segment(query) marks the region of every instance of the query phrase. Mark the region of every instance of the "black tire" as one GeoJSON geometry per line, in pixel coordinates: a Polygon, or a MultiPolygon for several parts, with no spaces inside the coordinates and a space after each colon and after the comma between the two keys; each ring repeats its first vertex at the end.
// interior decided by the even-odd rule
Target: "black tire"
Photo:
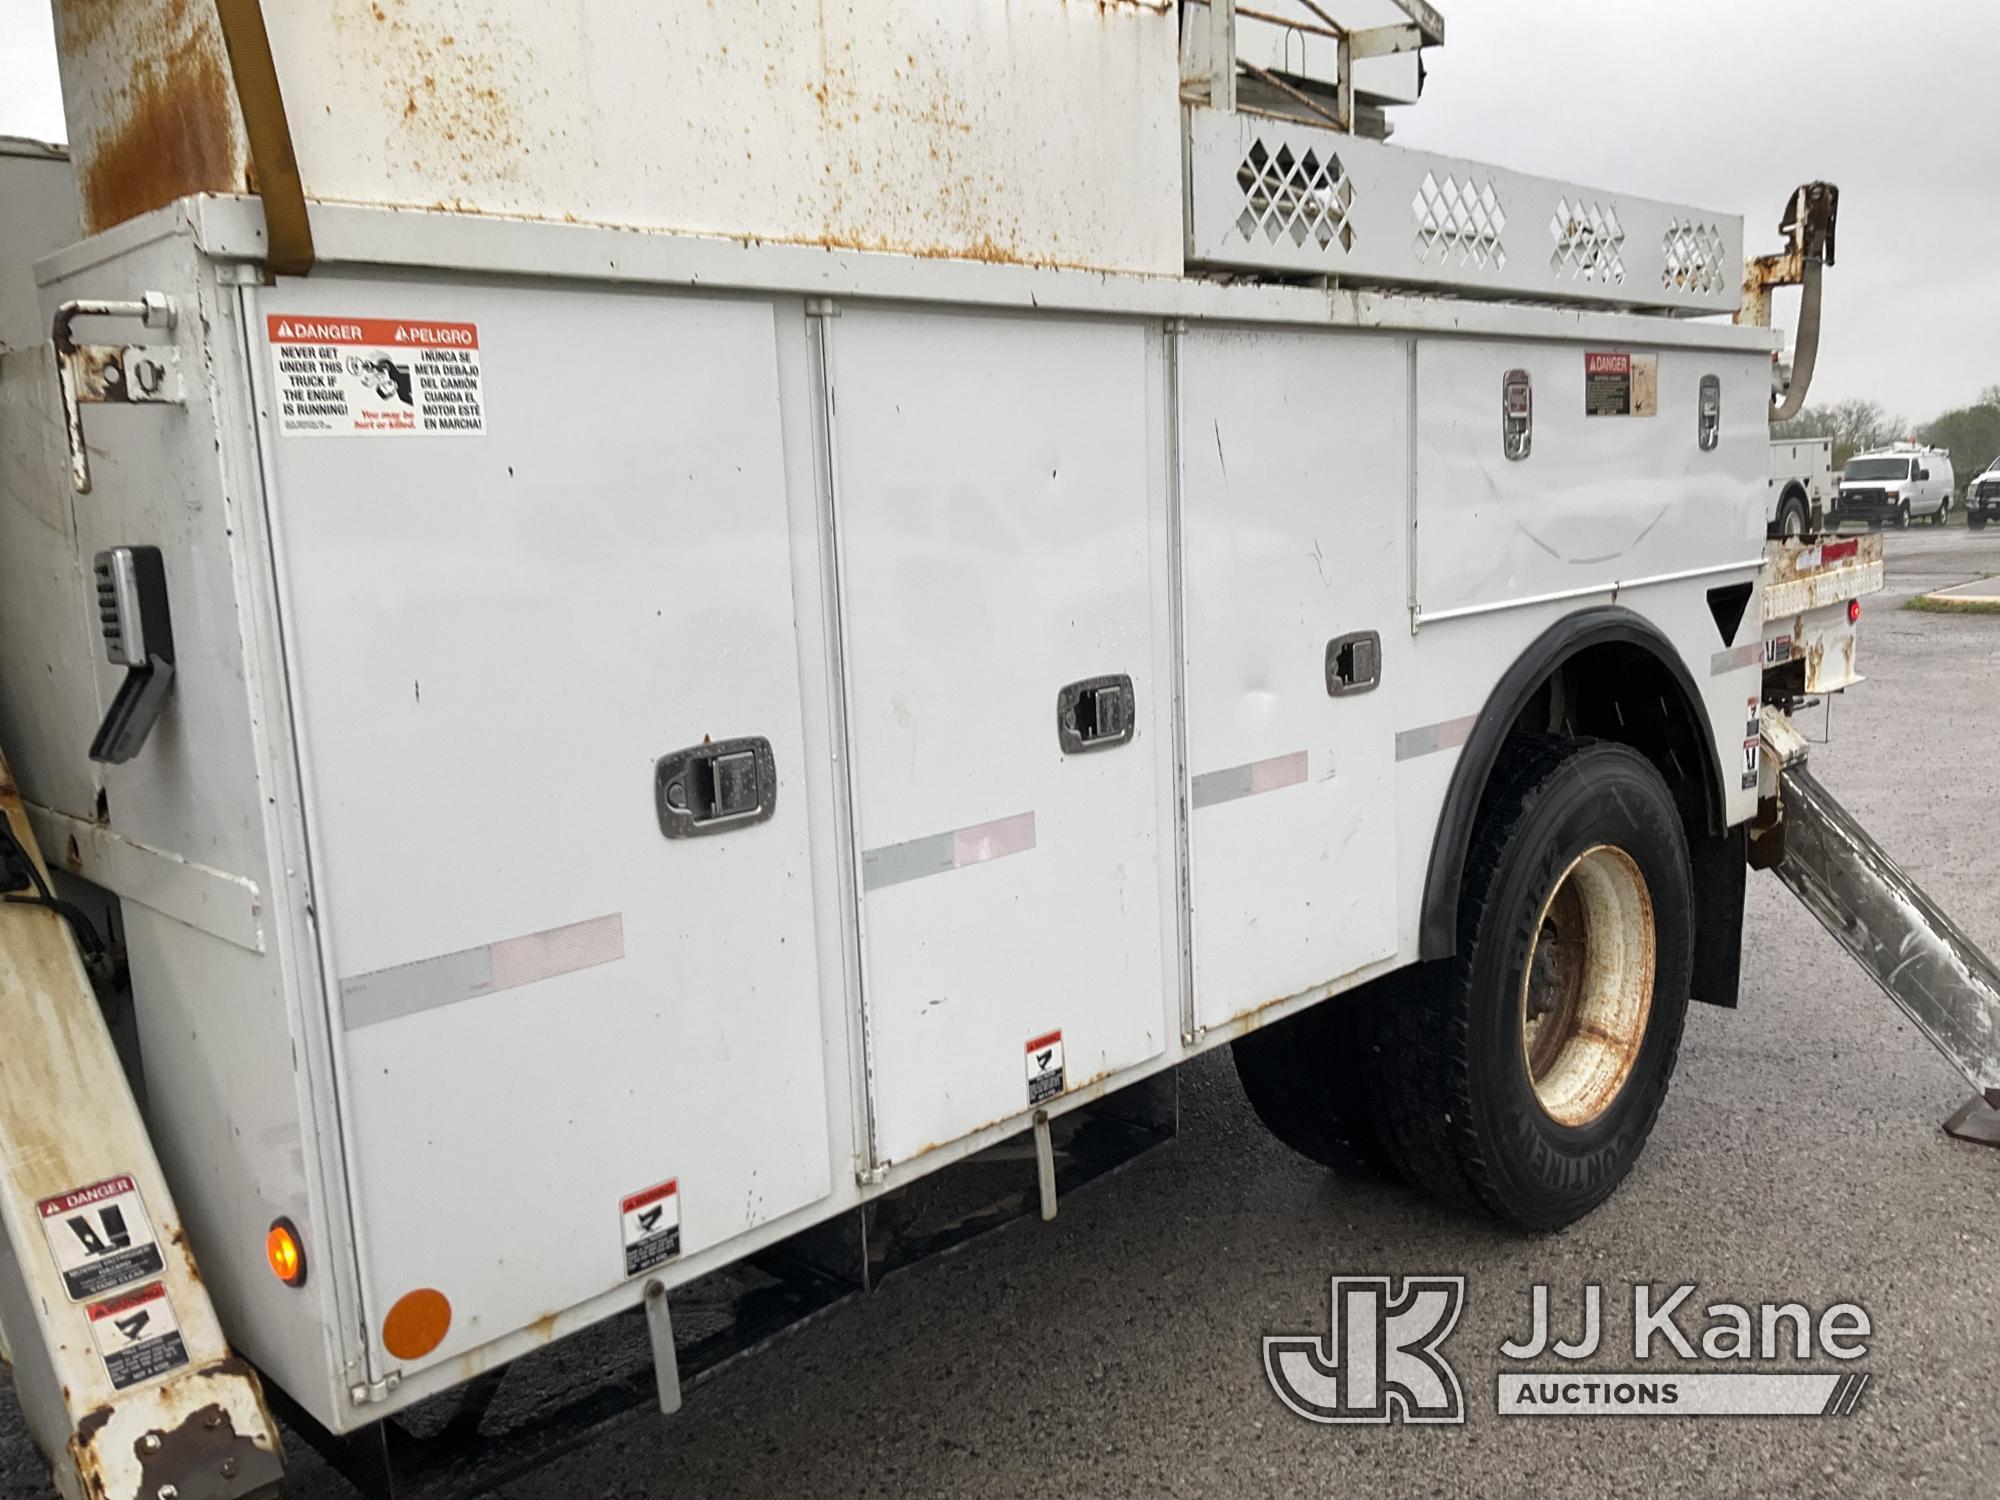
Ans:
{"type": "Polygon", "coordinates": [[[1258,1118],[1278,1141],[1317,1164],[1361,1180],[1404,1181],[1382,1143],[1372,1116],[1367,1078],[1378,1008],[1403,997],[1402,972],[1250,1032],[1231,1044],[1238,1077],[1258,1118]]]}
{"type": "Polygon", "coordinates": [[[1907,530],[1911,526],[1912,516],[1910,504],[1906,499],[1900,503],[1896,516],[1896,525],[1898,529],[1907,530]]]}
{"type": "Polygon", "coordinates": [[[1689,860],[1682,824],[1668,788],[1645,757],[1620,744],[1536,737],[1511,741],[1497,767],[1471,841],[1461,892],[1457,955],[1422,968],[1405,1004],[1385,1008],[1371,1081],[1380,1136],[1403,1175],[1450,1203],[1483,1210],[1524,1230],[1551,1230],[1573,1222],[1603,1201],[1635,1165],[1662,1106],[1677,1058],[1690,985],[1692,920],[1689,860]],[[1538,1098],[1524,1041],[1526,967],[1558,886],[1583,855],[1608,845],[1639,871],[1650,903],[1655,952],[1649,1003],[1633,1030],[1637,1049],[1620,1081],[1582,1124],[1560,1124],[1538,1098]]]}
{"type": "Polygon", "coordinates": [[[1781,539],[1804,537],[1811,525],[1805,500],[1795,490],[1787,493],[1782,500],[1772,534],[1781,539]]]}
{"type": "Polygon", "coordinates": [[[1984,512],[1968,510],[1968,528],[1972,530],[1983,530],[1987,524],[1984,512]]]}

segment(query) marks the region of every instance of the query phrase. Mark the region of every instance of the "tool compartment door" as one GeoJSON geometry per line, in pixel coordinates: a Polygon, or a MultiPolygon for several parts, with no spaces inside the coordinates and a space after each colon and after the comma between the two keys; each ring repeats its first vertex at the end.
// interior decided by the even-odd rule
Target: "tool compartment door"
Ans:
{"type": "Polygon", "coordinates": [[[1384,337],[1196,328],[1185,335],[1180,376],[1191,883],[1196,1016],[1205,1028],[1342,977],[1396,950],[1394,732],[1396,669],[1406,646],[1403,526],[1407,511],[1407,353],[1403,341],[1384,337]],[[1329,641],[1369,630],[1379,635],[1380,685],[1331,695],[1325,671],[1329,641]]]}
{"type": "Polygon", "coordinates": [[[866,1014],[878,1159],[898,1162],[1027,1109],[1038,1091],[1075,1088],[1162,1051],[1172,1004],[1163,951],[1159,756],[1168,687],[1155,673],[1151,477],[1147,330],[1136,324],[848,309],[833,327],[837,477],[862,884],[866,1014]],[[1113,674],[1129,675],[1137,729],[1130,740],[1066,754],[1059,740],[1058,696],[1064,686],[1113,674]]]}
{"type": "Polygon", "coordinates": [[[756,301],[540,287],[315,278],[258,294],[253,328],[283,611],[327,966],[331,970],[368,1331],[379,1367],[411,1373],[600,1297],[676,1246],[683,1260],[827,1194],[832,1176],[819,1013],[774,309],[756,301]],[[655,760],[683,748],[751,735],[767,739],[777,787],[770,819],[695,837],[665,838],[655,796],[655,760]],[[449,1336],[421,1358],[382,1351],[386,1310],[415,1288],[440,1290],[454,1308],[449,1336]],[[418,368],[422,344],[472,329],[476,359],[418,368]],[[671,1215],[623,1207],[672,1179],[671,1215]]]}

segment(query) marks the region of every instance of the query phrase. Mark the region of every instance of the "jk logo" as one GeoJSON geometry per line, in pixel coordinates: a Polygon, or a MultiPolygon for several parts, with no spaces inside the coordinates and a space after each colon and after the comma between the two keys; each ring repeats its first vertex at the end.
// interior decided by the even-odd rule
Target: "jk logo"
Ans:
{"type": "Polygon", "coordinates": [[[1453,1330],[1462,1310],[1465,1277],[1403,1277],[1400,1295],[1391,1298],[1391,1279],[1382,1275],[1332,1278],[1330,1335],[1273,1335],[1263,1338],[1264,1368],[1274,1391],[1290,1410],[1311,1421],[1323,1423],[1464,1422],[1463,1395],[1456,1373],[1438,1350],[1453,1330]]]}

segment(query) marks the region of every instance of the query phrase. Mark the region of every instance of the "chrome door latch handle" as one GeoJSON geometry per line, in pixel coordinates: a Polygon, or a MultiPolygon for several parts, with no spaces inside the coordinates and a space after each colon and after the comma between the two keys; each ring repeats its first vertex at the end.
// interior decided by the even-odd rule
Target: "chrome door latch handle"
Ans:
{"type": "Polygon", "coordinates": [[[656,809],[662,833],[672,840],[728,831],[766,821],[774,814],[777,783],[775,760],[769,741],[761,736],[707,742],[670,753],[656,761],[655,778],[656,809]]]}

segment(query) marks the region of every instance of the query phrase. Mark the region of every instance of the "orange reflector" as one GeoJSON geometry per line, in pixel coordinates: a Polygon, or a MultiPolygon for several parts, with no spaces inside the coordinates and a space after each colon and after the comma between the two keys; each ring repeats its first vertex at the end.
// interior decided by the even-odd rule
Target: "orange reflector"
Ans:
{"type": "Polygon", "coordinates": [[[280,1218],[271,1225],[266,1242],[267,1261],[274,1275],[287,1286],[298,1287],[303,1285],[306,1277],[305,1256],[295,1228],[289,1219],[280,1218]]]}
{"type": "Polygon", "coordinates": [[[384,1348],[395,1358],[414,1361],[429,1354],[442,1343],[450,1328],[452,1317],[451,1304],[441,1292],[427,1288],[410,1292],[397,1301],[384,1320],[382,1335],[384,1348]]]}

